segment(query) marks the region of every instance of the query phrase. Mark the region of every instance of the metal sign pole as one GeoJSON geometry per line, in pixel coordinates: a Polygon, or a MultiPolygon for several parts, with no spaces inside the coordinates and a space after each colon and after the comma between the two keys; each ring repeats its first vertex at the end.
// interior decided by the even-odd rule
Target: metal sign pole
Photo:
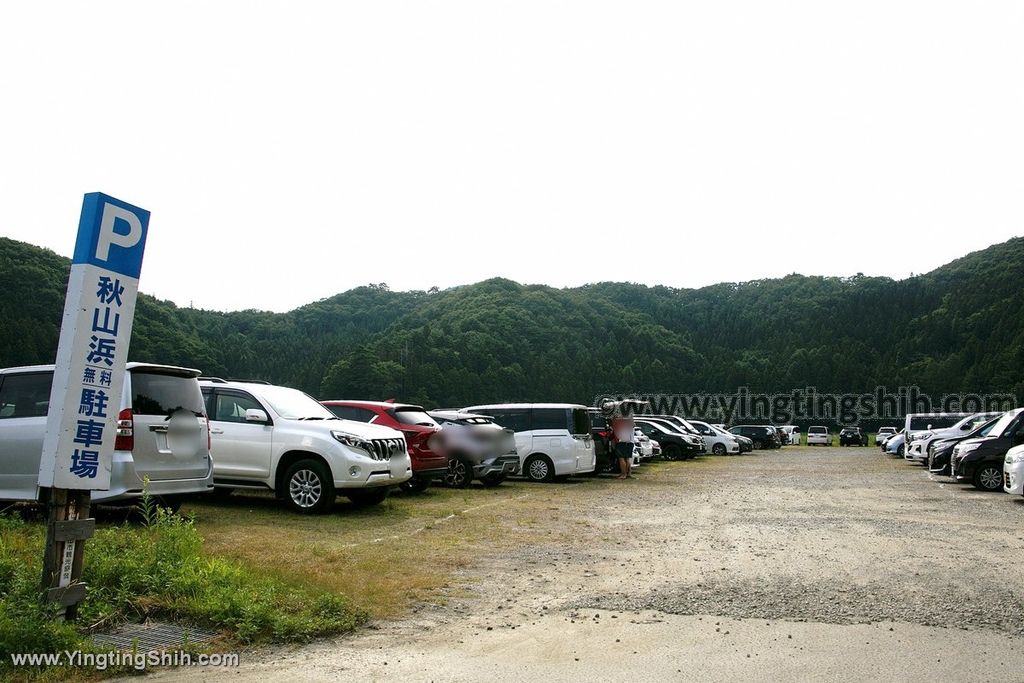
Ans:
{"type": "Polygon", "coordinates": [[[39,470],[39,499],[47,505],[47,535],[44,555],[42,583],[44,600],[59,603],[67,620],[76,617],[76,606],[85,597],[86,585],[81,581],[85,540],[92,536],[96,522],[89,517],[92,490],[108,490],[116,439],[139,277],[148,228],[149,212],[97,192],[85,195],[68,285],[39,470]]]}

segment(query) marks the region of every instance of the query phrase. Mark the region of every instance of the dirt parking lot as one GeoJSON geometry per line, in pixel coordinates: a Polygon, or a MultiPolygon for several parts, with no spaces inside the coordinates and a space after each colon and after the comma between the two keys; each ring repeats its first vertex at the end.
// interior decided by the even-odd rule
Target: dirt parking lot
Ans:
{"type": "MultiPolygon", "coordinates": [[[[467,681],[490,680],[776,680],[781,679],[1024,680],[1024,500],[958,485],[870,448],[789,448],[739,457],[709,457],[690,462],[646,464],[630,482],[602,478],[547,485],[520,485],[497,506],[506,524],[481,525],[470,510],[437,525],[436,533],[457,533],[463,524],[479,549],[448,584],[395,618],[377,620],[356,635],[301,647],[243,653],[242,669],[170,670],[156,674],[159,679],[256,681],[275,680],[338,680],[467,681]],[[487,534],[508,534],[514,527],[522,543],[489,543],[487,534]],[[506,522],[526,513],[532,521],[513,527],[506,522]]],[[[401,533],[380,543],[401,543],[401,533]]],[[[435,533],[417,526],[416,535],[435,533]]],[[[491,506],[478,514],[497,514],[491,506]]]]}

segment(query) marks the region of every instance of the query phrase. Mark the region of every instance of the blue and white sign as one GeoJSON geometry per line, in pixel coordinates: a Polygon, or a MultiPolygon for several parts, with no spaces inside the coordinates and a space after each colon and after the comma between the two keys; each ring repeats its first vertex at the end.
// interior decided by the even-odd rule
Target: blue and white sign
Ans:
{"type": "Polygon", "coordinates": [[[39,486],[83,490],[101,490],[109,488],[111,467],[115,443],[140,273],[148,228],[149,212],[100,193],[85,194],[67,291],[39,475],[39,486]]]}

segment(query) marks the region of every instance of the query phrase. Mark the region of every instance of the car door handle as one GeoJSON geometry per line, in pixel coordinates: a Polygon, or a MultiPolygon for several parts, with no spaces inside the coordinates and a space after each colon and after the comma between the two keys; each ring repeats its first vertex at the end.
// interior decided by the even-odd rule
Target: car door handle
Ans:
{"type": "Polygon", "coordinates": [[[167,433],[169,429],[167,425],[150,425],[149,428],[150,431],[160,433],[167,433]]]}
{"type": "Polygon", "coordinates": [[[211,434],[223,434],[224,430],[223,429],[215,428],[211,428],[210,431],[211,434]]]}

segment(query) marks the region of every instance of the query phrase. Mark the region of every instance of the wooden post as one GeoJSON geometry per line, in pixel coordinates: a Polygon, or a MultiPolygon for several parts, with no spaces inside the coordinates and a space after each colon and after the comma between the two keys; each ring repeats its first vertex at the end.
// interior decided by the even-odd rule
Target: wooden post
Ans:
{"type": "Polygon", "coordinates": [[[42,575],[43,601],[48,602],[57,602],[63,610],[65,620],[74,620],[77,615],[77,606],[86,596],[86,584],[81,581],[85,540],[93,535],[96,520],[89,518],[90,500],[90,491],[51,488],[41,490],[41,499],[45,501],[47,509],[47,531],[42,575]]]}

